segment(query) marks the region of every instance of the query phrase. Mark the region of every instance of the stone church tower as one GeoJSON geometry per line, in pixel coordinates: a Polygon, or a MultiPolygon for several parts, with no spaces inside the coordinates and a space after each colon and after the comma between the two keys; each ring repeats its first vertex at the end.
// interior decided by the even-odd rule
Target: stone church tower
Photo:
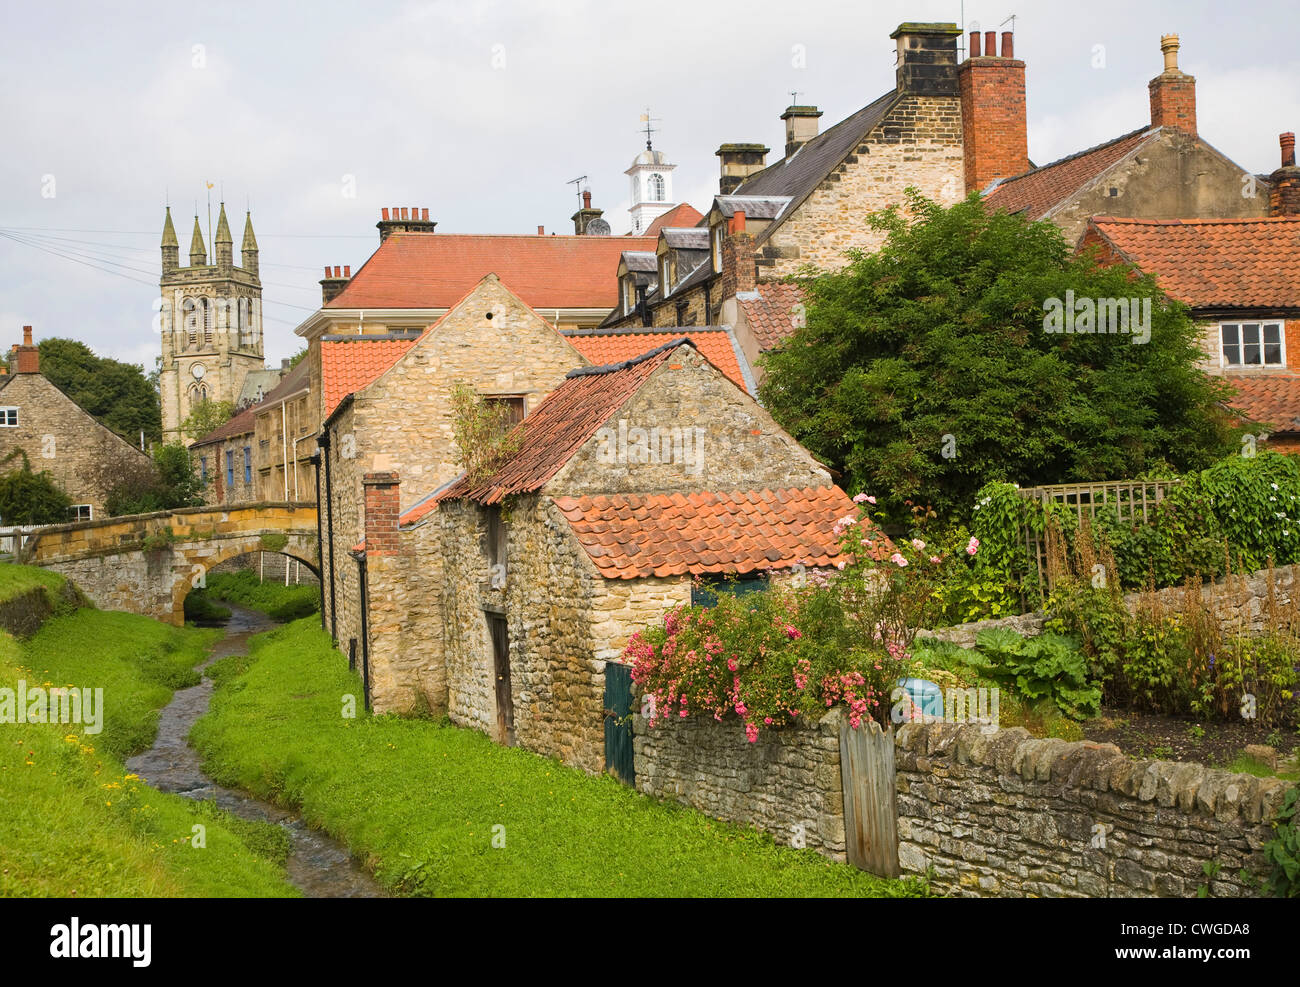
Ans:
{"type": "Polygon", "coordinates": [[[213,261],[210,265],[196,214],[188,266],[179,265],[179,247],[169,208],[166,213],[161,245],[162,266],[160,323],[162,355],[160,382],[164,442],[182,439],[188,444],[193,439],[180,435],[179,426],[198,403],[205,400],[238,402],[247,373],[264,368],[261,287],[258,268],[258,249],[249,213],[246,218],[240,254],[241,266],[234,266],[233,241],[222,202],[215,236],[213,261]]]}

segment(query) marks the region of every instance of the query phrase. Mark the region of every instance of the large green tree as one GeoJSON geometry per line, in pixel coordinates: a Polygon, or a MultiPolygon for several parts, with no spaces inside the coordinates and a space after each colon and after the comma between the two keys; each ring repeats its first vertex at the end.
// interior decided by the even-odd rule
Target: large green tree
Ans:
{"type": "Polygon", "coordinates": [[[54,337],[39,342],[40,370],[47,379],[103,424],[137,446],[142,429],[148,442],[161,440],[161,408],[156,385],[141,367],[96,355],[87,345],[76,340],[54,337]]]}
{"type": "Polygon", "coordinates": [[[852,252],[847,266],[833,273],[806,272],[807,320],[779,351],[767,356],[761,396],[778,421],[817,455],[846,474],[844,485],[888,498],[896,509],[905,498],[927,502],[952,517],[968,517],[976,490],[994,478],[1026,485],[1127,478],[1156,467],[1202,468],[1238,447],[1240,433],[1223,407],[1228,388],[1200,371],[1198,334],[1185,306],[1164,298],[1152,279],[1075,254],[1055,224],[985,210],[976,196],[946,209],[909,191],[908,213],[890,209],[865,220],[888,236],[877,253],[852,252]],[[1150,299],[1150,335],[1048,332],[1048,315],[1069,299],[1138,299],[1150,299]]]}

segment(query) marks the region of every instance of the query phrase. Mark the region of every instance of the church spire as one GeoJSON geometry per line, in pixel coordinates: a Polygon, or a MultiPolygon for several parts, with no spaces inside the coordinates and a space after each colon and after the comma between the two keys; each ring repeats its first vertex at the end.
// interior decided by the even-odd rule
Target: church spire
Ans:
{"type": "Polygon", "coordinates": [[[162,268],[164,272],[172,271],[179,267],[179,246],[169,208],[167,206],[161,244],[162,262],[162,268]]]}
{"type": "Polygon", "coordinates": [[[244,270],[254,276],[258,276],[258,245],[254,233],[250,211],[246,211],[246,218],[241,247],[241,265],[244,270]]]}
{"type": "Polygon", "coordinates": [[[233,266],[233,241],[224,206],[224,202],[221,202],[214,244],[214,261],[218,267],[227,269],[233,266]]]}
{"type": "Polygon", "coordinates": [[[194,226],[190,251],[190,266],[205,266],[207,262],[206,248],[197,213],[194,219],[194,226]]]}

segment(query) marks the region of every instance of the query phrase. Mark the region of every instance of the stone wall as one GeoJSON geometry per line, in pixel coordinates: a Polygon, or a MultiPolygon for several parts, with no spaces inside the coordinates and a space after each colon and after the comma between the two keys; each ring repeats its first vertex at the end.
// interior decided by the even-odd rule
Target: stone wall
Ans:
{"type": "Polygon", "coordinates": [[[729,718],[721,722],[699,718],[649,728],[644,717],[633,716],[636,789],[647,795],[674,800],[725,821],[757,828],[772,835],[778,844],[811,847],[839,861],[846,860],[839,741],[841,713],[838,709],[828,712],[820,722],[776,731],[762,731],[757,741],[749,744],[740,721],[729,718]]]}
{"type": "Polygon", "coordinates": [[[1239,897],[1258,893],[1238,877],[1240,868],[1261,876],[1266,869],[1259,847],[1273,835],[1269,822],[1280,806],[1290,783],[1206,768],[1202,764],[1130,760],[1113,745],[1033,739],[1022,727],[985,734],[982,727],[941,724],[905,724],[896,735],[900,864],[905,874],[921,874],[933,866],[937,891],[962,896],[1189,897],[1206,882],[1213,897],[1239,897]],[[1201,866],[1208,861],[1221,865],[1216,877],[1207,881],[1201,866]]]}

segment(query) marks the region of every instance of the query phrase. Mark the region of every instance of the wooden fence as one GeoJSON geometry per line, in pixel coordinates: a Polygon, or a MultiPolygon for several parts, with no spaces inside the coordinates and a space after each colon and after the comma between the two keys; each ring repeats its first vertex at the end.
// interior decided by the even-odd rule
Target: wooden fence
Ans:
{"type": "Polygon", "coordinates": [[[843,796],[845,843],[848,862],[880,877],[895,878],[899,877],[896,778],[893,728],[884,731],[873,719],[854,730],[845,716],[840,728],[841,779],[843,796]]]}

